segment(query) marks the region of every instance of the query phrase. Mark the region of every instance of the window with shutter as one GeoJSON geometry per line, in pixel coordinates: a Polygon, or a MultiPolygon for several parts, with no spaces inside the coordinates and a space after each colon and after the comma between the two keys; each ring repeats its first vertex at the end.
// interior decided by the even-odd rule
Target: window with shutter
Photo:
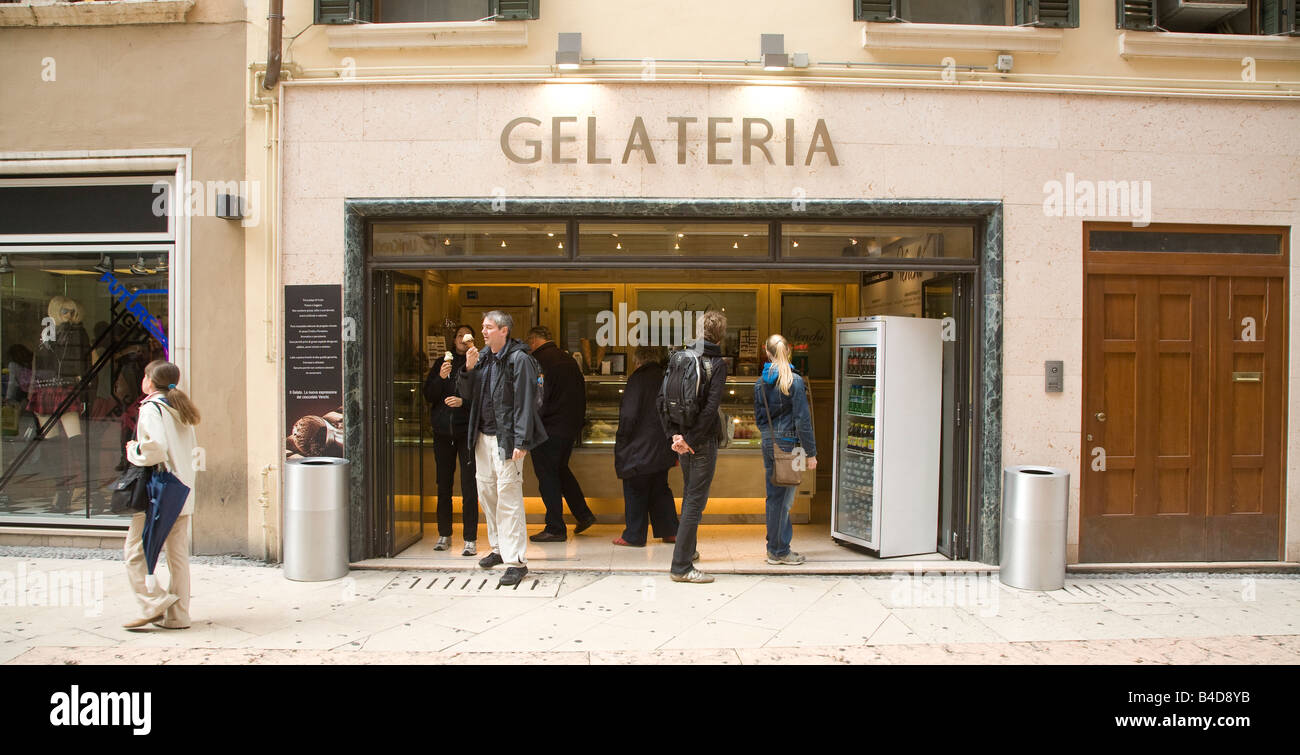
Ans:
{"type": "Polygon", "coordinates": [[[1015,22],[1017,26],[1024,25],[1048,28],[1078,28],[1079,0],[1016,0],[1015,13],[1015,22]]]}
{"type": "Polygon", "coordinates": [[[352,24],[362,20],[369,20],[360,17],[356,12],[357,0],[315,0],[315,9],[314,24],[352,24]]]}
{"type": "Polygon", "coordinates": [[[1117,28],[1132,30],[1151,31],[1157,29],[1156,7],[1156,0],[1116,0],[1116,14],[1117,28]]]}
{"type": "Polygon", "coordinates": [[[854,0],[854,20],[861,21],[894,22],[902,21],[900,5],[902,0],[854,0]]]}
{"type": "Polygon", "coordinates": [[[499,16],[503,20],[534,20],[539,18],[539,0],[494,0],[494,14],[499,16]]]}
{"type": "Polygon", "coordinates": [[[1300,26],[1297,22],[1297,10],[1300,10],[1300,3],[1295,0],[1260,0],[1260,33],[1266,35],[1300,35],[1300,26]]]}

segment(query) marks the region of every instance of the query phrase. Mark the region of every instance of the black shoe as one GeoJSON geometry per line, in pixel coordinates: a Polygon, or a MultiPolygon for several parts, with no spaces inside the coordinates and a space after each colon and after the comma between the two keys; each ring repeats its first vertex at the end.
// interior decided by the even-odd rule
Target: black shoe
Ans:
{"type": "Polygon", "coordinates": [[[504,586],[508,587],[518,585],[522,580],[528,571],[527,567],[508,567],[499,581],[499,586],[504,586]]]}
{"type": "Polygon", "coordinates": [[[592,526],[597,523],[597,517],[593,514],[590,518],[579,522],[574,529],[574,535],[580,534],[592,526]]]}
{"type": "Polygon", "coordinates": [[[529,540],[533,542],[566,542],[567,536],[563,534],[556,534],[544,530],[529,537],[529,540]]]}
{"type": "Polygon", "coordinates": [[[494,551],[478,561],[479,567],[487,569],[502,564],[503,560],[500,554],[494,551]]]}

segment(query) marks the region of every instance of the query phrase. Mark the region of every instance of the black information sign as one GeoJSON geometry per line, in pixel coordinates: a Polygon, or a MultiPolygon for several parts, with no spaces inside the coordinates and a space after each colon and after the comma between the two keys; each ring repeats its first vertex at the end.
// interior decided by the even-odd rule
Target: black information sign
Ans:
{"type": "Polygon", "coordinates": [[[285,344],[286,458],[322,456],[343,457],[342,378],[342,293],[340,285],[290,285],[285,287],[285,344]]]}

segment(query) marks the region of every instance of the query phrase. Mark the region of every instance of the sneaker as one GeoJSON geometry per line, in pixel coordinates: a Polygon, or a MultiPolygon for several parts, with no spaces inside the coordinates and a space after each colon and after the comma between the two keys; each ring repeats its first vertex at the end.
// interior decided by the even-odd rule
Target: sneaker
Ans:
{"type": "Polygon", "coordinates": [[[451,538],[446,536],[439,536],[433,549],[435,551],[445,551],[449,549],[451,545],[451,538]]]}
{"type": "Polygon", "coordinates": [[[518,585],[522,580],[528,571],[527,566],[523,567],[508,567],[499,581],[499,586],[503,586],[508,587],[518,585]]]}
{"type": "Polygon", "coordinates": [[[767,564],[780,565],[799,565],[806,561],[805,557],[798,553],[791,551],[783,556],[778,557],[768,554],[766,560],[767,564]]]}
{"type": "Polygon", "coordinates": [[[491,568],[504,563],[504,562],[500,554],[495,551],[493,551],[478,561],[478,565],[482,568],[491,568]]]}
{"type": "Polygon", "coordinates": [[[477,552],[476,547],[476,541],[466,541],[462,552],[462,556],[475,556],[477,552]]]}
{"type": "Polygon", "coordinates": [[[687,573],[683,574],[670,573],[671,580],[675,582],[702,583],[711,583],[715,580],[713,577],[698,570],[692,567],[687,573]]]}

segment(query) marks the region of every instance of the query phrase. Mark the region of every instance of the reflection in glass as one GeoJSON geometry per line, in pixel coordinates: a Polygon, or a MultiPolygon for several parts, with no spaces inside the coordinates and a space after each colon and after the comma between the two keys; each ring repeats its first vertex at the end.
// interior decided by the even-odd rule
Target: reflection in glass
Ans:
{"type": "Polygon", "coordinates": [[[417,223],[376,223],[373,227],[372,254],[377,257],[428,256],[451,257],[563,257],[567,255],[565,248],[566,226],[564,222],[421,222],[417,223]]]}
{"type": "Polygon", "coordinates": [[[951,258],[971,259],[973,255],[973,229],[968,226],[894,226],[834,223],[816,224],[787,223],[782,225],[781,254],[785,257],[829,258],[872,258],[905,259],[951,258]]]}
{"type": "Polygon", "coordinates": [[[156,319],[163,333],[167,332],[167,256],[154,250],[144,254],[145,264],[140,265],[141,254],[13,254],[0,277],[0,352],[3,356],[3,402],[0,409],[0,516],[125,519],[128,514],[114,515],[109,510],[109,486],[126,467],[124,446],[134,435],[139,409],[141,379],[147,362],[167,357],[163,344],[144,330],[126,308],[137,304],[156,319]],[[104,274],[110,271],[122,287],[126,302],[111,293],[104,274]]]}
{"type": "Polygon", "coordinates": [[[703,222],[671,221],[667,222],[583,222],[579,224],[579,255],[583,257],[595,256],[660,257],[768,257],[768,227],[766,223],[742,222],[703,222]]]}

